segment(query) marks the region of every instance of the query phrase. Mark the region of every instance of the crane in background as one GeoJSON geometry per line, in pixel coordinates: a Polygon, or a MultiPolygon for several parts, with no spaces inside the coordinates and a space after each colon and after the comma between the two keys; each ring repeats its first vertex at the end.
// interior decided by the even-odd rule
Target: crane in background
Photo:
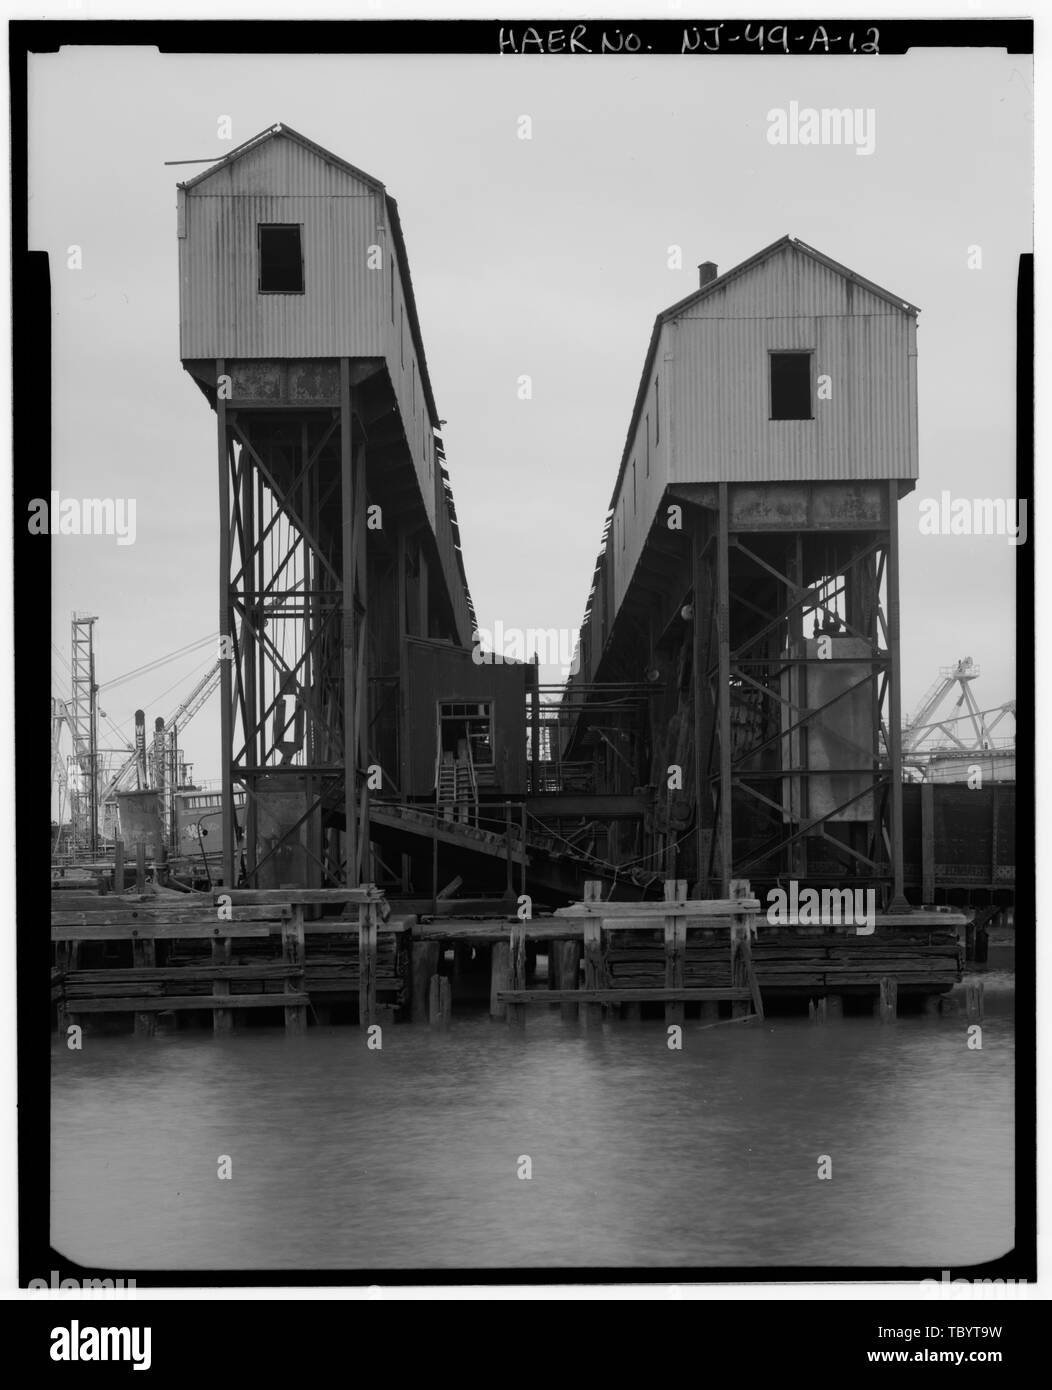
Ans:
{"type": "Polygon", "coordinates": [[[987,710],[980,709],[971,686],[982,672],[969,656],[952,665],[940,668],[938,677],[926,693],[913,716],[906,721],[902,733],[902,756],[915,780],[923,780],[924,770],[935,756],[966,758],[970,755],[1000,751],[1007,757],[1014,753],[1014,739],[994,738],[994,732],[1004,719],[1015,714],[1015,700],[987,710]],[[949,715],[936,717],[937,711],[958,686],[960,691],[949,715]]]}
{"type": "MultiPolygon", "coordinates": [[[[169,821],[174,810],[173,797],[187,769],[179,756],[178,737],[220,685],[221,661],[217,661],[164,721],[159,720],[148,762],[140,757],[140,749],[125,743],[119,748],[100,750],[98,737],[99,719],[107,717],[99,707],[99,686],[96,681],[93,630],[97,617],[76,613],[72,614],[70,663],[54,648],[71,673],[71,698],[52,697],[51,802],[58,807],[52,847],[53,855],[65,848],[74,857],[96,857],[101,839],[117,833],[117,793],[133,785],[143,788],[145,784],[163,789],[169,821]],[[64,732],[72,744],[72,752],[63,757],[62,745],[64,732]],[[68,845],[62,846],[63,834],[68,835],[68,845]]],[[[207,636],[110,682],[110,686],[159,667],[214,639],[207,636]]]]}
{"type": "MultiPolygon", "coordinates": [[[[148,751],[149,778],[153,786],[164,786],[169,798],[176,789],[180,778],[178,751],[178,736],[202,708],[219,687],[222,665],[218,659],[157,731],[163,741],[165,766],[160,764],[156,750],[160,741],[156,736],[148,751]]],[[[103,805],[115,800],[118,792],[126,788],[136,773],[139,752],[133,751],[112,777],[102,792],[101,801],[103,805]]]]}

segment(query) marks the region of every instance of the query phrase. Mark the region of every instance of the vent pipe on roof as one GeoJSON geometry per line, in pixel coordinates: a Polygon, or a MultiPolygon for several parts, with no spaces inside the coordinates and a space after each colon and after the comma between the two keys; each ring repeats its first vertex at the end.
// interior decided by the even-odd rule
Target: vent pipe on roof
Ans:
{"type": "Polygon", "coordinates": [[[703,288],[717,278],[718,274],[718,267],[716,263],[710,261],[706,261],[698,265],[699,279],[699,288],[703,288]]]}

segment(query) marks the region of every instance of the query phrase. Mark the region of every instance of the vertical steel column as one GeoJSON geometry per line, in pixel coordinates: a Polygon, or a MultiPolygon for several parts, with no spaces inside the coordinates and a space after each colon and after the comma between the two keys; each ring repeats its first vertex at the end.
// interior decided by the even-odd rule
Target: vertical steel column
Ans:
{"type": "Polygon", "coordinates": [[[892,899],[888,909],[899,912],[909,906],[904,894],[902,747],[901,742],[900,641],[900,605],[898,559],[898,496],[897,483],[891,479],[887,485],[889,534],[886,566],[888,606],[889,686],[888,748],[891,778],[890,799],[890,828],[892,883],[892,899]]]}
{"type": "Polygon", "coordinates": [[[398,719],[398,784],[400,794],[403,800],[407,799],[409,791],[408,717],[409,703],[409,685],[406,611],[407,607],[407,569],[408,557],[404,524],[400,521],[397,525],[396,548],[396,573],[395,596],[397,611],[396,627],[398,647],[399,687],[397,711],[398,719]]]}
{"type": "MultiPolygon", "coordinates": [[[[242,548],[240,571],[243,589],[245,620],[242,625],[240,654],[245,714],[245,761],[250,768],[257,768],[265,762],[265,731],[256,728],[260,718],[260,705],[257,695],[257,663],[259,659],[256,629],[260,619],[256,604],[257,589],[254,566],[256,538],[254,492],[253,484],[256,468],[248,450],[243,448],[240,461],[241,470],[242,548]]],[[[246,779],[246,792],[244,813],[245,857],[248,882],[253,882],[257,861],[257,809],[255,791],[255,773],[246,779]]]]}
{"type": "Polygon", "coordinates": [[[722,481],[718,486],[717,582],[717,626],[719,657],[719,681],[718,704],[720,759],[720,898],[729,898],[732,873],[733,833],[731,767],[730,670],[730,631],[729,548],[728,485],[722,481]]]}
{"type": "Polygon", "coordinates": [[[359,862],[357,785],[358,725],[357,697],[358,692],[354,594],[357,557],[355,546],[355,503],[350,374],[350,360],[343,356],[340,360],[340,437],[342,556],[342,611],[343,723],[344,799],[345,821],[344,849],[347,885],[354,886],[359,882],[358,871],[359,862]]]}
{"type": "Polygon", "coordinates": [[[217,358],[216,362],[219,495],[219,571],[220,585],[219,624],[221,655],[221,782],[224,886],[235,887],[237,854],[232,778],[232,729],[233,725],[232,682],[233,647],[230,592],[230,500],[229,447],[225,398],[222,379],[225,374],[225,361],[217,358]]]}
{"type": "MultiPolygon", "coordinates": [[[[365,524],[367,505],[366,480],[366,444],[362,439],[354,453],[354,513],[352,517],[354,552],[352,605],[354,613],[357,659],[356,730],[356,768],[365,770],[370,762],[369,737],[371,715],[368,676],[369,657],[367,611],[367,536],[365,524]]],[[[362,777],[359,793],[356,868],[355,882],[361,882],[364,874],[371,881],[374,875],[369,834],[369,788],[367,775],[362,777]]]]}
{"type": "MultiPolygon", "coordinates": [[[[790,723],[798,724],[809,702],[809,670],[806,661],[806,649],[803,627],[802,594],[805,587],[802,535],[798,532],[788,540],[786,559],[787,576],[792,583],[792,592],[786,594],[786,606],[793,605],[788,620],[788,646],[791,656],[789,674],[791,706],[790,723]]],[[[790,832],[794,835],[800,825],[807,823],[810,815],[810,787],[809,726],[803,725],[782,744],[788,747],[789,763],[795,758],[802,775],[782,784],[787,787],[790,810],[790,832]],[[799,824],[793,820],[793,812],[799,816],[799,824]]],[[[802,835],[792,841],[788,849],[790,874],[800,880],[807,875],[807,839],[802,835]]]]}
{"type": "MultiPolygon", "coordinates": [[[[693,727],[694,783],[696,830],[696,877],[699,893],[706,893],[707,867],[710,832],[706,823],[708,819],[704,814],[707,800],[705,756],[709,737],[707,674],[703,648],[702,587],[702,565],[703,529],[699,515],[695,514],[690,525],[693,608],[691,686],[693,698],[693,727]]],[[[664,867],[671,877],[673,865],[669,859],[664,867]]],[[[674,839],[669,829],[669,842],[674,839]]]]}
{"type": "Polygon", "coordinates": [[[539,749],[540,737],[539,654],[534,652],[532,683],[530,690],[530,773],[531,791],[535,796],[539,790],[539,749]]]}

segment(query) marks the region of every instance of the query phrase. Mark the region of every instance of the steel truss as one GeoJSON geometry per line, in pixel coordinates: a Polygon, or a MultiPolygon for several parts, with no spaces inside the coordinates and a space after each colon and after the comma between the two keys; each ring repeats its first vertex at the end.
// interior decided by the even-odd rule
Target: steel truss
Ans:
{"type": "Polygon", "coordinates": [[[836,530],[827,524],[750,529],[749,523],[732,524],[726,483],[719,485],[716,509],[695,509],[692,541],[694,608],[693,654],[697,860],[703,892],[727,897],[732,878],[854,878],[885,887],[889,905],[903,906],[902,767],[900,733],[897,484],[887,483],[881,523],[836,530]],[[859,754],[844,766],[815,765],[808,752],[823,735],[826,717],[851,703],[855,716],[868,696],[868,730],[859,754]],[[845,677],[833,695],[813,705],[808,700],[809,673],[823,667],[823,677],[839,666],[845,677]],[[817,634],[856,639],[849,656],[807,654],[817,634]],[[811,805],[820,777],[826,805],[811,805]],[[829,788],[840,789],[829,805],[829,788]]]}
{"type": "MultiPolygon", "coordinates": [[[[361,883],[368,848],[365,426],[357,409],[355,365],[341,358],[339,403],[268,408],[216,396],[220,506],[220,616],[222,780],[225,883],[275,887],[288,874],[317,886],[361,883]],[[245,791],[244,824],[236,821],[235,789],[245,791]],[[267,807],[281,804],[277,827],[267,807]]],[[[216,382],[224,381],[224,362],[216,363],[216,382]]]]}

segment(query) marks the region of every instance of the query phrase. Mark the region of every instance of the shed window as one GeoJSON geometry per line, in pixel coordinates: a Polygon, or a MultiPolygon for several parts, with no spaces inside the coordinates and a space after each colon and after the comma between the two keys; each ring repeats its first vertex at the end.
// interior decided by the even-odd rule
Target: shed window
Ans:
{"type": "Polygon", "coordinates": [[[492,704],[488,702],[481,703],[441,702],[439,706],[440,751],[464,758],[469,754],[474,765],[492,766],[494,761],[494,737],[492,704]]]}
{"type": "Polygon", "coordinates": [[[304,293],[303,264],[301,242],[301,226],[293,224],[267,225],[261,223],[258,228],[259,254],[259,293],[304,293]]]}
{"type": "Polygon", "coordinates": [[[770,419],[775,420],[796,420],[813,418],[812,395],[811,353],[807,351],[770,352],[770,419]]]}

